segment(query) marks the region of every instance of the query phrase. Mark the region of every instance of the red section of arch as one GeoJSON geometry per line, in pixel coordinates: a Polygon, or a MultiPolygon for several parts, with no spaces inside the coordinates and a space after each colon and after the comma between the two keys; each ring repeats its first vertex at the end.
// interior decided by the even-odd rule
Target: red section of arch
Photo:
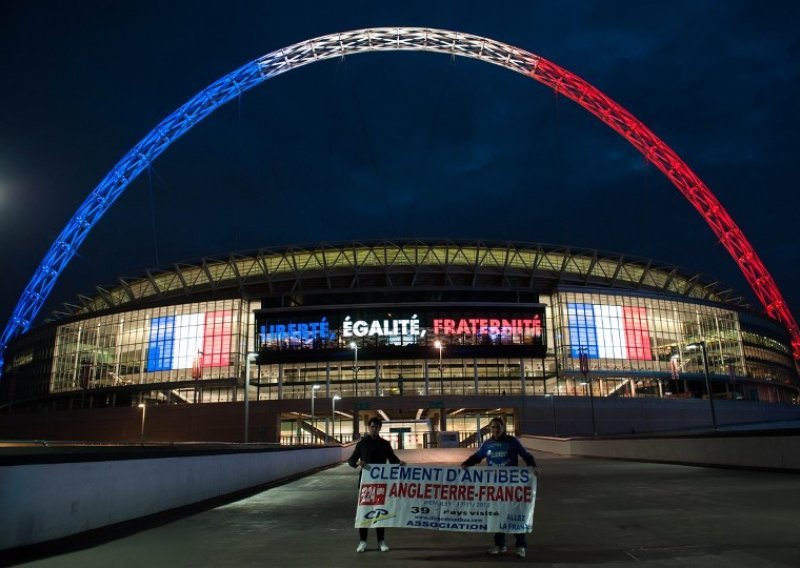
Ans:
{"type": "Polygon", "coordinates": [[[645,156],[647,160],[661,170],[704,218],[722,244],[739,266],[747,281],[764,307],[768,316],[781,322],[786,326],[791,336],[794,359],[800,359],[800,329],[772,277],[752,246],[721,204],[709,189],[689,167],[657,136],[625,109],[578,76],[544,59],[540,59],[531,77],[579,104],[625,138],[645,156]]]}

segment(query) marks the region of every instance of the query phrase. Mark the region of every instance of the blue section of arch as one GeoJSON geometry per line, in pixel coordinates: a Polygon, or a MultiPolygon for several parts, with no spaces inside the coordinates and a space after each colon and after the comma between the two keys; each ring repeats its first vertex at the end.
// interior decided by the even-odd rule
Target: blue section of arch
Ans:
{"type": "Polygon", "coordinates": [[[0,373],[3,373],[3,357],[6,345],[15,337],[27,331],[47,298],[58,278],[92,228],[132,181],[160,155],[167,147],[220,106],[273,76],[263,73],[260,65],[253,61],[226,75],[198,93],[185,104],[167,117],[124,156],[86,198],[52,245],[23,292],[0,338],[0,373]]]}

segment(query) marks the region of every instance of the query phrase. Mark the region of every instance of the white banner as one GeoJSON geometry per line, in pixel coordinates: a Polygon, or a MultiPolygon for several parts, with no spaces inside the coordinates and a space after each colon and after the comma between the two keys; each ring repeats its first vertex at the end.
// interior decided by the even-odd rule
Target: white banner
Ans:
{"type": "Polygon", "coordinates": [[[400,527],[455,531],[523,533],[532,531],[532,527],[537,484],[532,467],[472,467],[465,469],[458,467],[379,465],[372,465],[362,473],[355,524],[356,528],[400,527]]]}

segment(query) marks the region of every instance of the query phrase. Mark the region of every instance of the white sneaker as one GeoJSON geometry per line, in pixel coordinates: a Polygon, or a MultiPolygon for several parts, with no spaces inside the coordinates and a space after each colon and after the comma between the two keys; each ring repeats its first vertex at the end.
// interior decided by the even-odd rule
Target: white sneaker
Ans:
{"type": "Polygon", "coordinates": [[[390,549],[386,543],[384,542],[386,541],[380,541],[379,544],[381,552],[388,552],[390,549]]]}
{"type": "Polygon", "coordinates": [[[360,541],[357,547],[356,551],[357,553],[361,553],[365,552],[367,546],[367,542],[365,541],[360,541]]]}
{"type": "Polygon", "coordinates": [[[517,547],[515,553],[517,557],[524,558],[526,557],[526,548],[524,547],[517,547]]]}
{"type": "Polygon", "coordinates": [[[488,549],[487,552],[490,555],[497,555],[501,553],[507,552],[507,548],[504,546],[500,547],[495,545],[488,549]]]}

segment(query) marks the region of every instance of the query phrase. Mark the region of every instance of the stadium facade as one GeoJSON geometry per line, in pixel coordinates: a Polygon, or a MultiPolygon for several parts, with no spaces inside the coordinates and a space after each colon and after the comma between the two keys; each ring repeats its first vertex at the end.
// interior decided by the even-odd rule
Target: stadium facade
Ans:
{"type": "Polygon", "coordinates": [[[181,264],[100,287],[13,342],[7,349],[2,414],[53,414],[64,411],[195,405],[203,407],[245,401],[272,406],[278,425],[269,438],[348,439],[368,416],[378,413],[398,424],[392,435],[413,437],[412,443],[432,442],[439,430],[477,432],[488,413],[501,411],[513,418],[520,404],[552,401],[555,428],[555,400],[629,401],[655,398],[667,405],[695,399],[724,401],[782,405],[798,402],[798,380],[788,331],[779,323],[751,310],[736,293],[667,264],[589,250],[507,242],[379,241],[267,249],[181,264]]]}

